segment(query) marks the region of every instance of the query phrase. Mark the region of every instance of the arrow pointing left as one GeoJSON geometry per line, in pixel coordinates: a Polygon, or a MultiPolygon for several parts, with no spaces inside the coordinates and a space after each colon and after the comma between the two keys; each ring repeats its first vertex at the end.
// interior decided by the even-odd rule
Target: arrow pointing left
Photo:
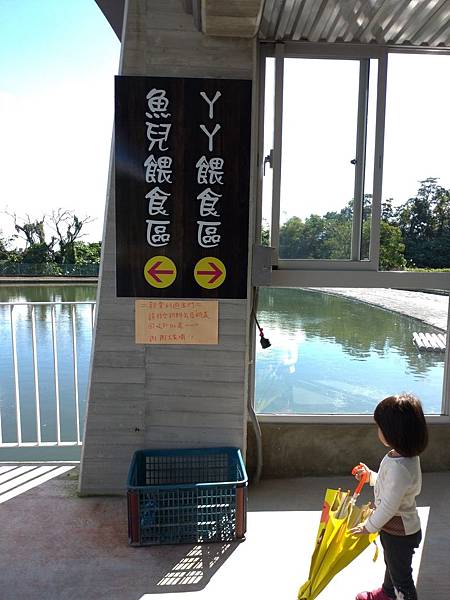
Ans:
{"type": "Polygon", "coordinates": [[[174,273],[174,270],[162,269],[158,269],[158,268],[162,263],[162,261],[157,261],[159,262],[154,263],[151,268],[147,271],[149,275],[155,279],[160,284],[162,280],[160,279],[159,275],[170,275],[174,273]]]}
{"type": "Polygon", "coordinates": [[[169,286],[175,281],[177,274],[176,264],[169,258],[165,256],[154,256],[146,262],[144,269],[144,276],[147,283],[156,288],[164,288],[169,286]]]}

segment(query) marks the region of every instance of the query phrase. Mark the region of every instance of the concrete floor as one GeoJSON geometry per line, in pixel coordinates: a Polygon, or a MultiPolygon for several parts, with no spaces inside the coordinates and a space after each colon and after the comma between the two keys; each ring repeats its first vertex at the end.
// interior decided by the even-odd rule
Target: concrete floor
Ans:
{"type": "MultiPolygon", "coordinates": [[[[260,600],[296,600],[298,588],[306,580],[325,487],[355,487],[353,478],[311,478],[265,481],[250,488],[247,538],[243,543],[163,546],[131,548],[127,542],[127,511],[125,497],[78,498],[77,493],[77,469],[62,473],[63,467],[39,474],[38,480],[34,469],[18,473],[15,467],[0,466],[0,553],[1,559],[0,600],[149,600],[163,593],[165,599],[174,598],[222,600],[253,598],[260,600]]],[[[450,473],[424,474],[423,492],[418,503],[425,534],[423,543],[415,557],[414,567],[420,600],[446,600],[450,598],[450,529],[448,515],[450,504],[450,473]]],[[[320,600],[352,600],[359,590],[378,587],[384,571],[382,550],[376,563],[372,563],[373,551],[372,546],[335,578],[320,596],[320,600]]],[[[362,501],[371,497],[369,488],[363,492],[362,501]]]]}

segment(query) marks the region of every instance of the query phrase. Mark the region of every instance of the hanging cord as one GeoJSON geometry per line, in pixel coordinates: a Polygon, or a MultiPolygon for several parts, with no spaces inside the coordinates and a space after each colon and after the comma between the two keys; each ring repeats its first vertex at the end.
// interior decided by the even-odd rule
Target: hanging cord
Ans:
{"type": "MultiPolygon", "coordinates": [[[[261,477],[263,465],[262,431],[253,405],[253,395],[249,393],[248,396],[248,410],[252,423],[256,439],[256,470],[254,479],[254,483],[258,483],[261,477]]],[[[253,317],[260,333],[260,341],[263,348],[266,348],[270,346],[270,341],[264,338],[263,331],[258,322],[256,316],[256,310],[258,299],[258,288],[253,288],[253,300],[252,304],[251,317],[253,317]],[[268,341],[268,345],[263,346],[263,341],[264,339],[266,344],[268,341]]],[[[250,332],[253,333],[253,328],[250,320],[250,332]]],[[[253,381],[255,374],[253,371],[253,381]]]]}
{"type": "Polygon", "coordinates": [[[261,327],[260,326],[255,313],[253,313],[253,316],[259,331],[260,339],[260,343],[263,349],[266,349],[271,346],[270,340],[264,336],[263,328],[261,327]]]}

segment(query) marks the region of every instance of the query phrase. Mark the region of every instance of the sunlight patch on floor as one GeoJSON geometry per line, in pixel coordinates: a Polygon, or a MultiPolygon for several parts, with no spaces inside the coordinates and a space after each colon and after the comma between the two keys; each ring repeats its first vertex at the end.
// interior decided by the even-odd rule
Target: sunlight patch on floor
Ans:
{"type": "Polygon", "coordinates": [[[47,464],[45,465],[24,465],[20,466],[14,465],[8,465],[0,466],[0,504],[5,502],[73,469],[75,465],[61,465],[47,464]]]}
{"type": "MultiPolygon", "coordinates": [[[[210,544],[207,552],[202,545],[187,548],[185,557],[178,561],[160,581],[165,600],[180,598],[179,592],[183,592],[183,600],[205,598],[217,600],[229,600],[230,596],[246,598],[254,597],[260,600],[296,600],[299,587],[308,577],[309,565],[320,517],[320,511],[270,511],[264,512],[249,512],[247,538],[243,543],[237,544],[231,552],[222,544],[210,544]],[[211,565],[208,556],[215,545],[221,551],[215,552],[218,565],[211,565]],[[221,552],[225,561],[221,564],[221,552]]],[[[359,591],[375,589],[382,584],[385,569],[381,544],[377,541],[380,550],[378,560],[373,563],[374,549],[373,544],[345,569],[337,575],[319,597],[320,600],[353,599],[359,591]]],[[[419,572],[423,545],[426,533],[430,507],[419,507],[423,536],[421,545],[414,555],[413,564],[414,577],[416,581],[419,572]]],[[[151,593],[142,595],[138,600],[150,600],[160,595],[151,593]]]]}

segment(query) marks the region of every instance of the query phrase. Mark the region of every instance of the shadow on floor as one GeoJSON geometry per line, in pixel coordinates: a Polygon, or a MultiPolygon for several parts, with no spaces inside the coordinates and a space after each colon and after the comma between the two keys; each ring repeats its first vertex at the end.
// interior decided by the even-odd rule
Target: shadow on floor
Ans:
{"type": "MultiPolygon", "coordinates": [[[[326,488],[335,489],[339,487],[344,490],[354,490],[357,482],[354,477],[338,476],[325,477],[308,477],[292,479],[263,480],[257,484],[250,485],[249,506],[249,512],[270,511],[321,511],[326,488]]],[[[367,486],[361,493],[359,502],[364,503],[373,499],[373,490],[367,486]]]]}
{"type": "MultiPolygon", "coordinates": [[[[146,593],[157,593],[190,592],[198,591],[204,588],[218,569],[220,569],[239,544],[237,541],[228,543],[185,545],[176,546],[178,553],[178,558],[173,557],[164,561],[166,565],[162,565],[158,572],[153,572],[146,588],[146,593]]],[[[153,552],[159,552],[154,548],[153,552]]]]}
{"type": "Polygon", "coordinates": [[[434,600],[440,598],[450,598],[450,572],[448,568],[448,558],[450,554],[450,473],[425,473],[423,479],[423,490],[418,499],[418,506],[429,506],[428,522],[424,537],[420,568],[418,575],[417,586],[418,595],[421,600],[434,600]]]}
{"type": "MultiPolygon", "coordinates": [[[[138,600],[147,594],[161,594],[181,592],[197,592],[203,589],[239,546],[240,542],[209,544],[188,544],[130,547],[128,543],[126,497],[96,497],[80,498],[77,494],[77,472],[69,472],[63,475],[16,493],[1,505],[0,523],[1,580],[1,600],[33,599],[62,600],[91,600],[138,600]]],[[[15,479],[36,474],[35,483],[39,481],[40,470],[20,470],[10,471],[12,485],[15,479]]],[[[21,491],[17,485],[14,490],[21,491]]]]}
{"type": "MultiPolygon", "coordinates": [[[[249,488],[249,529],[245,543],[233,543],[132,547],[128,546],[126,498],[122,497],[78,498],[76,474],[69,472],[2,503],[0,512],[1,600],[42,600],[143,600],[148,596],[181,592],[191,597],[219,600],[231,597],[256,597],[260,600],[288,600],[296,596],[281,587],[285,582],[295,590],[309,562],[311,543],[326,487],[335,487],[337,480],[344,489],[353,489],[354,481],[352,477],[308,478],[289,480],[265,481],[249,488]]],[[[450,573],[448,567],[450,548],[449,508],[450,504],[450,473],[424,474],[423,494],[418,499],[419,506],[430,508],[418,580],[419,598],[423,600],[450,598],[450,573]]],[[[362,501],[371,497],[372,490],[368,489],[362,501]]],[[[344,576],[343,583],[351,588],[352,581],[347,582],[344,576]]],[[[337,597],[347,600],[347,594],[337,597]]],[[[322,600],[328,600],[326,591],[322,600]]]]}

